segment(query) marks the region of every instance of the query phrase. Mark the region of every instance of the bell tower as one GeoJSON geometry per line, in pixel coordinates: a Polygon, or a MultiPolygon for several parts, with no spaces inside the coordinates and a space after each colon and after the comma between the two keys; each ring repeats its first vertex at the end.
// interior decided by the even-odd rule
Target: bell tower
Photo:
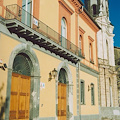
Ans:
{"type": "Polygon", "coordinates": [[[100,0],[84,0],[85,7],[90,14],[91,16],[96,17],[99,15],[100,4],[100,0]]]}
{"type": "Polygon", "coordinates": [[[109,17],[109,13],[108,4],[108,0],[84,0],[85,7],[90,14],[90,15],[94,17],[105,16],[109,17]]]}

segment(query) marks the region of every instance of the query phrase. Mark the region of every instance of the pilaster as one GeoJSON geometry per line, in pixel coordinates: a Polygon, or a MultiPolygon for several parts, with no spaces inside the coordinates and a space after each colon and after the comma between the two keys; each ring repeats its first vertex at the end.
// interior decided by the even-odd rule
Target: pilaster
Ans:
{"type": "Polygon", "coordinates": [[[105,99],[105,85],[104,72],[104,68],[99,68],[100,74],[99,81],[100,95],[100,104],[103,108],[104,107],[106,106],[105,99]]]}

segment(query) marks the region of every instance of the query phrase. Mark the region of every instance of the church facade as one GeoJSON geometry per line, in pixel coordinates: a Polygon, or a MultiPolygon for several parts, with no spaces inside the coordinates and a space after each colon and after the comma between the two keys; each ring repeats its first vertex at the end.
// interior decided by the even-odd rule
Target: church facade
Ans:
{"type": "Polygon", "coordinates": [[[88,11],[98,24],[99,25],[101,29],[98,33],[97,35],[98,51],[98,55],[99,73],[99,98],[100,112],[101,118],[117,119],[118,116],[120,116],[120,110],[118,107],[118,94],[117,83],[117,79],[116,75],[117,73],[115,69],[114,49],[113,42],[113,38],[114,36],[113,31],[114,27],[111,23],[109,19],[109,9],[108,0],[85,0],[85,6],[88,11]]]}

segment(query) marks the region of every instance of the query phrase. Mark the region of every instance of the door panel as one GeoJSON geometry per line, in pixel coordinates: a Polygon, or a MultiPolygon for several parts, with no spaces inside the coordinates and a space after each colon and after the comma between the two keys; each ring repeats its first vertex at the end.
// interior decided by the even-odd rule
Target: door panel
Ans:
{"type": "Polygon", "coordinates": [[[13,73],[12,76],[11,92],[10,108],[10,120],[15,120],[13,119],[18,120],[29,120],[29,112],[30,96],[30,77],[28,76],[21,75],[13,73]]]}
{"type": "Polygon", "coordinates": [[[58,85],[58,120],[66,120],[66,84],[60,83],[58,85]]]}
{"type": "Polygon", "coordinates": [[[17,118],[18,118],[18,112],[17,114],[18,110],[17,112],[18,108],[18,96],[19,92],[18,91],[18,87],[17,87],[19,84],[19,76],[16,74],[12,74],[12,78],[11,87],[11,96],[10,103],[14,103],[11,105],[10,106],[10,119],[14,119],[13,120],[17,118]]]}

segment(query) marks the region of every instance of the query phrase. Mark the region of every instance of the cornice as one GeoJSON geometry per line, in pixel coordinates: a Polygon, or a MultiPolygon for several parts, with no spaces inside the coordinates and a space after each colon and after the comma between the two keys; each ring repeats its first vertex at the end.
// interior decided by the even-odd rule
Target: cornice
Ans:
{"type": "Polygon", "coordinates": [[[90,36],[88,36],[88,39],[93,42],[95,40],[90,36]]]}
{"type": "Polygon", "coordinates": [[[100,28],[98,28],[97,24],[96,26],[97,22],[96,24],[94,23],[95,21],[93,23],[93,21],[84,11],[80,14],[79,14],[85,21],[92,29],[96,32],[100,30],[100,28]]]}
{"type": "Polygon", "coordinates": [[[78,1],[79,0],[67,0],[76,8],[78,8],[82,6],[78,1]]]}
{"type": "Polygon", "coordinates": [[[79,25],[79,29],[84,35],[85,32],[79,25]]]}
{"type": "MultiPolygon", "coordinates": [[[[88,16],[88,12],[87,14],[85,9],[84,8],[82,12],[80,12],[80,9],[83,5],[77,0],[68,0],[75,9],[75,12],[81,16],[79,17],[82,17],[91,28],[96,32],[100,29],[97,25],[97,23],[95,23],[95,22],[90,16],[89,14],[88,16]]],[[[63,4],[64,2],[66,5],[67,6],[71,9],[65,2],[64,0],[57,0],[63,4]]]]}
{"type": "Polygon", "coordinates": [[[68,10],[71,15],[75,12],[68,6],[64,0],[58,0],[58,2],[62,5],[68,10]]]}
{"type": "Polygon", "coordinates": [[[99,73],[99,71],[97,71],[89,67],[82,63],[80,63],[80,70],[85,72],[91,75],[95,75],[93,76],[98,77],[99,73]]]}

